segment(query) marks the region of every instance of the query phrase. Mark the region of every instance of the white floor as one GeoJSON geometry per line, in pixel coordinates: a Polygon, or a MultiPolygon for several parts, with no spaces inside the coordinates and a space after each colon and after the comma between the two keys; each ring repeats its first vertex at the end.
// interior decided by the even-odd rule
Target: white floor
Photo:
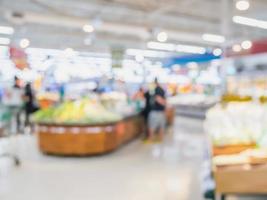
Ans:
{"type": "Polygon", "coordinates": [[[43,155],[38,151],[35,137],[31,136],[23,136],[18,138],[16,142],[17,146],[16,150],[19,154],[23,164],[17,168],[12,166],[12,163],[7,159],[0,159],[0,199],[3,200],[110,200],[203,200],[201,188],[201,175],[199,172],[203,162],[204,150],[206,146],[206,141],[203,133],[201,121],[177,117],[173,134],[168,134],[163,144],[157,144],[153,145],[145,144],[138,140],[124,146],[113,153],[106,155],[96,157],[76,158],[54,157],[43,155]]]}

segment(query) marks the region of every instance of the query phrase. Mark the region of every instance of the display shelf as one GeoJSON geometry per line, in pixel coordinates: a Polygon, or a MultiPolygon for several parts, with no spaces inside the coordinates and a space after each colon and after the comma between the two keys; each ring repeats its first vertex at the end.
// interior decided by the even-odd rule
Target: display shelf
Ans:
{"type": "Polygon", "coordinates": [[[237,144],[239,145],[234,145],[218,146],[213,146],[213,156],[222,155],[226,155],[235,154],[239,153],[248,149],[251,149],[256,147],[256,144],[237,144]]]}
{"type": "Polygon", "coordinates": [[[143,132],[143,119],[138,115],[134,115],[132,116],[126,117],[122,120],[115,123],[102,124],[94,125],[78,125],[80,124],[72,125],[48,124],[43,123],[37,124],[37,129],[39,145],[40,150],[45,153],[54,155],[79,156],[88,155],[103,154],[112,151],[116,149],[123,144],[131,140],[136,137],[143,132]]]}
{"type": "Polygon", "coordinates": [[[218,197],[223,194],[250,195],[258,195],[267,194],[267,167],[266,163],[261,165],[242,165],[238,166],[216,167],[214,171],[213,172],[216,184],[216,192],[218,197]]]}

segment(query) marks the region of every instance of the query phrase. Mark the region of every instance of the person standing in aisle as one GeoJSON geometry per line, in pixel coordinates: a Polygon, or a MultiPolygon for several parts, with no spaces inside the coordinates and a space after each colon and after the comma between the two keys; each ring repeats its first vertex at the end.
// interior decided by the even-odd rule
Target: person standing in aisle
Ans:
{"type": "Polygon", "coordinates": [[[162,140],[163,138],[165,129],[166,121],[165,111],[166,103],[165,91],[164,90],[159,83],[157,79],[156,78],[154,82],[155,84],[155,88],[153,92],[153,94],[151,94],[150,101],[151,111],[149,114],[148,122],[149,126],[149,139],[150,141],[154,140],[154,137],[157,130],[159,134],[159,139],[162,140]]]}
{"type": "Polygon", "coordinates": [[[145,89],[142,87],[140,87],[140,88],[136,94],[133,97],[134,100],[144,101],[144,106],[142,111],[141,114],[143,116],[145,128],[144,126],[144,139],[145,141],[148,137],[148,118],[150,111],[150,95],[149,90],[145,89]]]}
{"type": "Polygon", "coordinates": [[[148,131],[149,133],[148,128],[148,122],[149,114],[151,110],[150,101],[150,94],[148,88],[144,93],[145,105],[142,113],[144,118],[145,124],[145,128],[144,133],[145,131],[145,139],[144,137],[145,141],[149,136],[148,131]]]}
{"type": "Polygon", "coordinates": [[[22,97],[23,95],[22,82],[16,75],[14,78],[14,83],[11,88],[9,85],[8,87],[4,89],[3,100],[3,104],[9,108],[12,114],[13,122],[16,123],[16,126],[12,126],[11,131],[14,134],[21,133],[22,131],[20,116],[23,111],[23,104],[22,97]]]}
{"type": "Polygon", "coordinates": [[[34,93],[33,91],[30,83],[27,83],[25,87],[24,99],[25,107],[25,111],[26,117],[25,122],[25,126],[29,126],[30,124],[30,119],[29,121],[30,115],[31,114],[36,111],[38,110],[38,108],[35,103],[35,98],[34,93]]]}

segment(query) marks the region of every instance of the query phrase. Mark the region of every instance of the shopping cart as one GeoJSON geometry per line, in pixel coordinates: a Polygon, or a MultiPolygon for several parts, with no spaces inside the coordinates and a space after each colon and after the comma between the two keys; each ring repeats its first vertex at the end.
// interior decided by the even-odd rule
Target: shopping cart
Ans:
{"type": "Polygon", "coordinates": [[[0,158],[11,158],[14,162],[15,165],[18,166],[20,165],[20,161],[17,155],[14,154],[16,153],[12,153],[9,147],[10,147],[12,134],[11,133],[12,121],[14,117],[12,109],[6,106],[0,105],[0,158]]]}

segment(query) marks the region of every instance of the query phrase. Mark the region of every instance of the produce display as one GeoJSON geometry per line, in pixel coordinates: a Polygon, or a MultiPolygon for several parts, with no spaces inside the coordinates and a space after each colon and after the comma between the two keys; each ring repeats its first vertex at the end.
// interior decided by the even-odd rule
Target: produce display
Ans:
{"type": "Polygon", "coordinates": [[[265,146],[267,143],[267,108],[265,104],[249,103],[237,103],[232,102],[225,105],[217,105],[209,110],[206,115],[206,119],[204,127],[206,131],[209,135],[212,141],[215,146],[237,145],[244,144],[242,145],[252,144],[256,144],[259,146],[265,146]]]}
{"type": "Polygon", "coordinates": [[[228,94],[223,96],[222,95],[221,101],[222,103],[237,102],[250,102],[254,100],[258,102],[263,104],[266,103],[267,103],[267,96],[262,96],[255,98],[251,97],[253,96],[249,96],[233,95],[228,94]]]}
{"type": "Polygon", "coordinates": [[[73,125],[78,124],[86,124],[84,125],[96,124],[109,123],[116,122],[122,119],[122,116],[116,113],[109,111],[96,101],[91,100],[87,99],[80,99],[82,100],[71,101],[67,101],[57,106],[44,109],[36,112],[33,116],[33,120],[37,123],[44,123],[73,125]]]}
{"type": "Polygon", "coordinates": [[[229,102],[249,102],[253,100],[251,96],[246,96],[232,95],[228,95],[230,94],[222,96],[222,102],[226,103],[229,102]]]}
{"type": "Polygon", "coordinates": [[[39,104],[40,107],[43,108],[47,108],[54,105],[54,104],[60,100],[59,94],[50,92],[42,92],[37,95],[37,100],[39,104]]]}
{"type": "Polygon", "coordinates": [[[124,116],[130,115],[134,113],[139,110],[138,106],[134,103],[136,102],[131,101],[128,99],[126,94],[121,92],[107,92],[109,93],[104,93],[100,95],[99,99],[101,103],[106,109],[112,111],[110,112],[118,113],[124,116]]]}

